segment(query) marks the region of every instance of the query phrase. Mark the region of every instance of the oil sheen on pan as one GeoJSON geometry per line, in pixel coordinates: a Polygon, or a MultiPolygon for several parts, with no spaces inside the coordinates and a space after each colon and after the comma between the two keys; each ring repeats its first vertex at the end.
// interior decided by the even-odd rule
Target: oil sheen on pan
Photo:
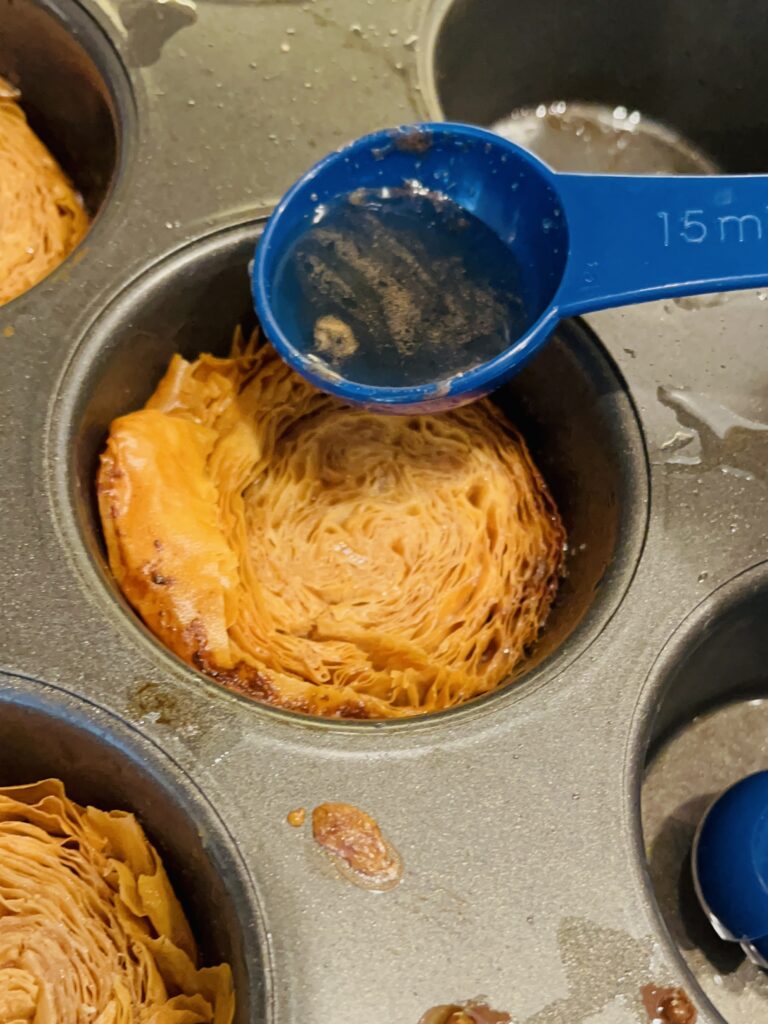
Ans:
{"type": "Polygon", "coordinates": [[[292,371],[256,334],[247,343],[239,333],[227,359],[204,355],[191,362],[177,355],[145,407],[113,421],[98,475],[98,500],[111,571],[125,596],[155,635],[183,660],[235,691],[282,708],[326,717],[394,719],[447,709],[493,690],[519,670],[545,622],[561,577],[565,536],[557,508],[519,433],[487,399],[437,416],[387,416],[352,407],[320,391],[292,371]]]}
{"type": "Polygon", "coordinates": [[[0,789],[0,1021],[72,1024],[85,1020],[123,1022],[150,1020],[156,1024],[232,1024],[235,1002],[230,966],[199,967],[195,940],[158,855],[133,814],[78,806],[67,797],[62,782],[50,779],[31,785],[0,789]]]}

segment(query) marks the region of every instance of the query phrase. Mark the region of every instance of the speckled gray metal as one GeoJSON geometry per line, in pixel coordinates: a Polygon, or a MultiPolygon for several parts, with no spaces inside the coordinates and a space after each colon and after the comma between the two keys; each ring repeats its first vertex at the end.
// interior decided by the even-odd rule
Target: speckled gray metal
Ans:
{"type": "MultiPolygon", "coordinates": [[[[33,291],[0,310],[0,524],[1,666],[15,678],[2,680],[0,722],[12,702],[38,701],[104,747],[104,758],[130,781],[96,794],[134,806],[163,832],[147,779],[157,779],[159,807],[172,807],[176,790],[180,823],[203,813],[216,834],[215,849],[199,870],[226,874],[220,893],[183,886],[198,922],[216,902],[263,979],[244,1004],[252,1024],[415,1024],[430,1006],[481,995],[527,1024],[635,1024],[646,1019],[638,990],[644,984],[681,984],[695,998],[703,1024],[720,1019],[680,956],[654,900],[641,834],[640,793],[648,745],[704,710],[693,681],[676,692],[672,661],[687,645],[672,639],[684,620],[705,635],[731,606],[729,588],[688,618],[716,589],[768,558],[765,441],[768,306],[756,292],[604,312],[565,332],[547,357],[557,364],[550,405],[566,399],[561,356],[584,370],[583,436],[569,484],[567,439],[548,434],[546,374],[534,368],[527,417],[565,497],[594,481],[609,513],[594,506],[595,533],[578,537],[589,572],[575,569],[559,645],[528,678],[490,700],[428,720],[384,727],[317,723],[249,704],[207,683],[160,649],[110,589],[90,519],[86,469],[107,416],[147,391],[169,349],[168,329],[193,351],[195,327],[180,298],[154,336],[143,306],[185,285],[192,289],[247,251],[270,204],[313,159],[350,138],[385,125],[456,112],[458,91],[445,88],[463,56],[438,31],[446,5],[412,0],[165,0],[0,0],[0,56],[9,45],[2,31],[27,8],[50,9],[76,31],[109,83],[92,110],[95,181],[105,168],[97,153],[104,109],[117,109],[121,136],[105,163],[117,170],[97,223],[79,253],[33,291]],[[344,883],[304,831],[286,825],[287,811],[329,799],[352,801],[372,813],[405,859],[405,881],[391,893],[373,894],[344,883]],[[131,736],[130,769],[121,748],[123,730],[131,736]],[[603,470],[589,477],[590,451],[603,470]]],[[[677,99],[680,127],[727,169],[744,169],[754,118],[729,131],[735,101],[711,54],[720,6],[692,2],[643,16],[667,27],[644,52],[665,54],[651,83],[613,42],[620,5],[592,1],[580,20],[578,64],[547,57],[540,31],[557,31],[557,2],[547,0],[538,26],[516,0],[456,0],[466,55],[502,33],[528,33],[530,50],[542,49],[540,94],[532,62],[519,96],[500,44],[488,49],[499,94],[485,105],[494,80],[460,79],[469,115],[487,122],[518,105],[569,96],[608,103],[630,101],[664,120],[664,82],[674,94],[674,43],[704,54],[697,72],[722,102],[703,113],[677,99]]],[[[223,275],[196,347],[218,346],[245,309],[235,267],[223,275]]],[[[747,55],[730,63],[759,83],[767,64],[747,57],[768,31],[755,3],[743,1],[743,30],[727,37],[747,55]]],[[[680,762],[652,791],[653,830],[673,811],[680,762]]],[[[725,676],[709,697],[721,702],[760,681],[725,676]]],[[[756,145],[755,169],[765,169],[764,144],[756,145]]],[[[710,992],[710,973],[688,958],[710,992]]],[[[190,316],[203,308],[198,294],[189,298],[190,316]]],[[[33,740],[45,752],[45,727],[33,740]]]]}

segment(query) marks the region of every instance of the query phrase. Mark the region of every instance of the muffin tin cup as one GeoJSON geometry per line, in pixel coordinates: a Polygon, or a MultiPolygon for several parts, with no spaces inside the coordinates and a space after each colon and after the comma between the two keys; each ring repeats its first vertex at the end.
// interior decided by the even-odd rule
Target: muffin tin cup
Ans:
{"type": "MultiPolygon", "coordinates": [[[[565,578],[538,644],[519,674],[496,692],[466,706],[467,710],[508,696],[557,674],[597,637],[618,604],[632,576],[643,543],[647,502],[647,470],[644,446],[633,407],[619,373],[591,333],[581,324],[564,325],[542,356],[510,384],[496,392],[494,400],[522,431],[560,509],[568,536],[565,578]]],[[[105,555],[94,490],[99,459],[112,419],[144,405],[176,351],[191,359],[203,352],[226,355],[236,326],[248,333],[255,324],[246,271],[263,225],[256,223],[212,234],[170,255],[126,288],[89,330],[62,380],[49,442],[56,468],[57,519],[65,528],[66,545],[82,572],[89,593],[102,584],[105,601],[121,607],[124,627],[138,639],[148,639],[148,633],[130,611],[111,578],[105,555]]],[[[402,729],[421,720],[399,723],[402,729]]]]}
{"type": "Polygon", "coordinates": [[[764,33],[755,2],[707,16],[690,0],[632,30],[633,10],[595,2],[577,11],[553,1],[531,20],[516,3],[334,0],[333,6],[199,0],[193,10],[128,0],[0,0],[0,11],[28,25],[52,18],[89,74],[112,140],[93,166],[99,221],[76,260],[0,312],[3,370],[0,376],[2,665],[7,669],[2,709],[19,752],[24,723],[41,714],[52,738],[46,763],[72,783],[74,796],[135,808],[168,857],[193,918],[214,914],[216,955],[231,948],[250,1024],[357,1024],[360,1020],[416,1022],[428,1008],[487,995],[491,1005],[531,1024],[601,1020],[629,1024],[644,1020],[643,986],[681,985],[694,998],[702,1024],[718,1021],[704,976],[660,915],[640,834],[640,782],[653,738],[698,712],[690,679],[672,666],[709,633],[712,618],[695,610],[710,593],[716,620],[726,583],[765,558],[766,487],[761,479],[765,306],[754,293],[720,298],[713,304],[662,303],[602,313],[569,325],[499,399],[523,431],[560,504],[570,533],[569,576],[527,675],[482,702],[406,724],[325,723],[252,704],[209,683],[159,647],[116,592],[105,565],[90,484],[109,420],[146,399],[172,352],[224,351],[236,323],[250,316],[246,268],[265,210],[316,157],[371,129],[440,114],[487,123],[515,107],[567,99],[636,106],[699,146],[727,170],[761,169],[768,158],[758,109],[766,63],[753,57],[764,33]],[[371,812],[404,859],[406,876],[398,889],[377,896],[346,884],[303,831],[285,824],[289,810],[344,799],[371,812]],[[210,823],[211,851],[189,831],[193,819],[210,823]],[[189,874],[178,868],[179,839],[194,853],[189,874]],[[105,779],[99,759],[119,767],[105,779]]]}
{"type": "Polygon", "coordinates": [[[750,30],[761,10],[758,0],[740,0],[725,15],[717,5],[680,3],[653,14],[644,9],[597,0],[570,6],[559,0],[547,0],[533,8],[521,0],[440,0],[432,4],[423,29],[428,45],[426,68],[429,101],[446,119],[490,125],[516,110],[559,101],[589,102],[638,112],[674,129],[688,143],[710,157],[727,173],[758,172],[768,167],[768,137],[759,99],[768,85],[768,71],[760,64],[763,32],[750,30]]]}
{"type": "Polygon", "coordinates": [[[74,697],[43,682],[0,674],[0,774],[4,786],[26,784],[48,778],[62,779],[71,800],[106,810],[125,810],[134,812],[160,855],[192,927],[204,966],[227,962],[232,966],[237,1003],[236,1024],[265,1019],[270,997],[268,948],[262,914],[247,868],[224,822],[188,775],[140,732],[99,706],[74,697]]]}
{"type": "MultiPolygon", "coordinates": [[[[91,219],[98,222],[118,189],[128,158],[133,130],[135,103],[129,77],[114,45],[98,23],[74,0],[1,0],[0,5],[0,65],[2,76],[21,91],[20,103],[30,126],[42,139],[75,186],[91,219]]],[[[77,254],[64,261],[69,267],[82,256],[82,246],[89,244],[87,235],[77,254]]],[[[1,309],[4,317],[14,314],[10,302],[1,309]]],[[[40,302],[47,301],[38,293],[40,302]]]]}
{"type": "Polygon", "coordinates": [[[768,985],[761,971],[747,961],[739,945],[718,939],[696,897],[691,870],[691,847],[698,823],[719,794],[744,777],[768,766],[768,750],[765,739],[768,722],[768,678],[765,671],[768,643],[764,625],[768,611],[768,562],[746,570],[707,597],[679,628],[663,650],[652,672],[653,704],[644,735],[646,770],[638,779],[641,824],[650,882],[666,927],[702,987],[723,1017],[733,1024],[749,1024],[768,996],[768,985]]]}
{"type": "Polygon", "coordinates": [[[91,19],[74,0],[55,3],[48,0],[1,0],[0,19],[3,29],[0,39],[0,64],[5,78],[21,90],[21,102],[31,127],[44,141],[83,197],[86,208],[92,216],[97,215],[115,185],[121,169],[125,151],[125,136],[131,117],[132,100],[128,77],[113,45],[95,20],[91,19]]]}

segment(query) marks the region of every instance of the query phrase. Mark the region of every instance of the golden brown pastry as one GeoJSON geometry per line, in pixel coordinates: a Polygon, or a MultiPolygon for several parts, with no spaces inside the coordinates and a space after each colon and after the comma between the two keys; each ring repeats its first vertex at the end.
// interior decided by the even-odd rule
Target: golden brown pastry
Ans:
{"type": "Polygon", "coordinates": [[[190,363],[177,355],[145,408],[113,421],[98,478],[98,498],[111,569],[124,594],[150,628],[176,654],[224,684],[260,700],[318,716],[395,718],[448,708],[494,689],[522,662],[547,616],[561,573],[564,532],[554,504],[519,434],[489,400],[437,416],[383,416],[345,405],[294,374],[269,345],[237,341],[230,359],[205,355],[190,363]]]}
{"type": "Polygon", "coordinates": [[[444,1005],[433,1008],[422,1017],[418,1024],[511,1024],[511,1017],[508,1013],[492,1010],[487,1003],[472,1000],[467,1003],[444,1005]]]}
{"type": "Polygon", "coordinates": [[[57,267],[80,242],[88,229],[89,221],[80,198],[51,154],[30,128],[19,104],[20,92],[0,77],[0,306],[25,292],[57,267]]]}
{"type": "Polygon", "coordinates": [[[230,1024],[234,1015],[234,997],[230,967],[198,968],[195,941],[158,856],[133,814],[80,807],[67,798],[61,781],[48,780],[32,785],[0,789],[0,1021],[23,1024],[230,1024]]]}

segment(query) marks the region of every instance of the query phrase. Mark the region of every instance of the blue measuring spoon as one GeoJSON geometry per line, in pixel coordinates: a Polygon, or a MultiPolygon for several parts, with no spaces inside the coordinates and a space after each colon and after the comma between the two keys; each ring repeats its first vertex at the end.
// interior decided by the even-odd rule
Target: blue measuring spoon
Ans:
{"type": "Polygon", "coordinates": [[[701,821],[694,840],[691,859],[694,884],[702,908],[716,932],[724,940],[739,943],[749,958],[763,968],[768,968],[768,771],[760,771],[741,780],[724,792],[709,809],[701,821]]]}
{"type": "MultiPolygon", "coordinates": [[[[486,130],[455,123],[416,124],[369,135],[325,157],[295,183],[276,207],[258,245],[252,271],[252,294],[264,332],[286,361],[318,387],[351,402],[395,413],[434,411],[465,403],[489,392],[521,368],[544,344],[561,318],[666,297],[754,287],[768,283],[768,175],[680,177],[595,175],[556,173],[525,150],[486,130]],[[296,313],[304,300],[286,266],[302,240],[338,205],[362,194],[385,195],[405,190],[416,196],[435,194],[491,230],[504,246],[483,264],[485,248],[473,250],[473,272],[496,279],[506,256],[514,263],[521,300],[509,303],[508,338],[499,352],[457,372],[442,373],[438,364],[432,378],[415,384],[382,378],[373,383],[345,376],[345,361],[319,351],[310,327],[296,313]]],[[[343,346],[343,335],[330,339],[343,346]]]]}

